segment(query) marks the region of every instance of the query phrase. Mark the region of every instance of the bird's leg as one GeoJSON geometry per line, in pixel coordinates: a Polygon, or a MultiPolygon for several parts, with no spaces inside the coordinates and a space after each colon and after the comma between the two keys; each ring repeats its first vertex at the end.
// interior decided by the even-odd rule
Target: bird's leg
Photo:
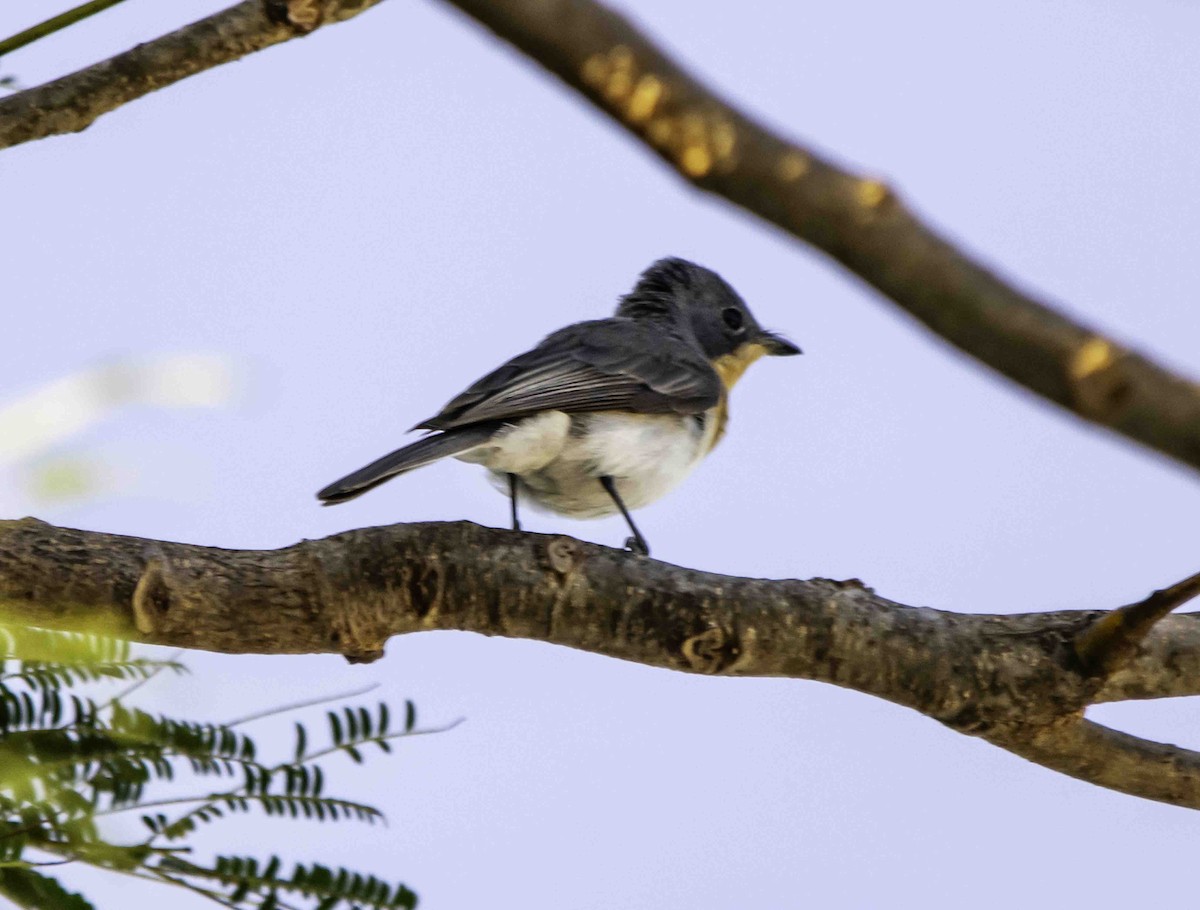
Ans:
{"type": "Polygon", "coordinates": [[[644,556],[649,556],[650,551],[646,541],[635,525],[630,514],[618,493],[612,476],[605,475],[599,478],[600,483],[613,500],[624,517],[633,535],[626,540],[625,545],[626,549],[644,556]]]}
{"type": "Polygon", "coordinates": [[[515,531],[521,531],[521,526],[518,517],[518,480],[517,475],[510,473],[508,475],[510,494],[511,509],[512,529],[515,531]]]}

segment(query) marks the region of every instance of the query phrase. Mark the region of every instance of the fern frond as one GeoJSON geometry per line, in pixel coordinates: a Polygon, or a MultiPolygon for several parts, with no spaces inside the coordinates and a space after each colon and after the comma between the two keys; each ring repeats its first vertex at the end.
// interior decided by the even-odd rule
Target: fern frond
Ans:
{"type": "Polygon", "coordinates": [[[56,842],[85,841],[96,837],[93,802],[72,789],[45,786],[40,799],[19,799],[0,793],[0,856],[18,856],[25,845],[35,840],[51,840],[56,842]]]}
{"type": "Polygon", "coordinates": [[[382,813],[369,806],[322,796],[324,773],[318,765],[285,763],[271,768],[253,765],[244,766],[243,786],[225,793],[211,794],[203,803],[171,822],[143,818],[156,837],[177,838],[195,829],[197,824],[212,821],[223,816],[224,811],[246,811],[253,805],[260,805],[270,814],[282,814],[294,808],[300,816],[332,821],[371,815],[383,820],[382,813]],[[271,792],[281,778],[283,782],[283,793],[271,792]]]}
{"type": "Polygon", "coordinates": [[[118,704],[113,706],[111,729],[126,739],[131,738],[158,744],[170,752],[191,757],[225,758],[248,761],[255,760],[256,746],[253,739],[222,724],[200,723],[149,714],[137,709],[127,709],[118,704]]]}
{"type": "Polygon", "coordinates": [[[386,819],[381,811],[372,806],[348,800],[329,797],[229,793],[212,795],[203,799],[203,803],[172,822],[161,813],[154,816],[144,815],[141,820],[155,837],[176,840],[194,831],[198,826],[224,818],[228,814],[244,813],[259,809],[269,816],[332,822],[352,820],[373,824],[379,822],[386,825],[386,819]]]}
{"type": "Polygon", "coordinates": [[[387,751],[393,738],[436,732],[416,729],[416,709],[407,701],[402,731],[394,731],[388,706],[349,706],[328,713],[329,745],[313,749],[306,725],[297,722],[293,758],[271,766],[258,762],[255,740],[232,727],[334,699],[324,698],[251,714],[229,723],[201,723],[127,708],[124,697],[164,670],[184,671],[178,661],[131,658],[128,643],[96,635],[62,633],[0,624],[0,904],[5,896],[32,910],[91,910],[86,900],[63,890],[54,879],[41,874],[24,854],[31,850],[141,878],[180,885],[235,910],[334,910],[391,910],[415,907],[416,895],[404,886],[350,870],[319,865],[296,865],[288,876],[276,856],[261,864],[247,857],[218,857],[210,866],[184,861],[179,854],[190,851],[185,839],[202,825],[250,811],[289,820],[387,822],[374,806],[323,794],[325,776],[317,760],[339,751],[362,763],[367,746],[387,751]],[[101,815],[177,804],[188,810],[174,819],[163,813],[142,815],[150,838],[134,844],[113,843],[97,828],[101,815]],[[188,769],[195,775],[229,777],[230,790],[189,798],[145,799],[147,786],[183,775],[188,769]],[[78,695],[79,687],[112,681],[132,682],[104,701],[78,695]]]}
{"type": "Polygon", "coordinates": [[[63,724],[64,716],[69,717],[67,725],[92,726],[98,709],[91,699],[61,692],[56,688],[38,690],[12,689],[0,682],[0,735],[22,730],[39,729],[63,724]]]}
{"type": "Polygon", "coordinates": [[[217,882],[231,889],[230,901],[240,902],[250,895],[259,895],[264,901],[280,891],[317,899],[317,910],[329,910],[340,903],[356,908],[369,907],[378,910],[413,909],[417,902],[417,895],[401,883],[392,886],[378,878],[341,867],[333,868],[318,864],[297,864],[290,877],[280,876],[281,860],[273,855],[263,867],[254,857],[218,856],[212,868],[197,865],[174,857],[163,858],[158,867],[175,874],[217,882]]]}
{"type": "Polygon", "coordinates": [[[171,781],[175,776],[174,760],[185,759],[196,775],[232,776],[240,767],[251,781],[269,777],[273,770],[241,756],[254,753],[254,744],[245,737],[211,725],[189,724],[144,715],[119,730],[104,725],[16,731],[0,739],[0,794],[9,793],[26,800],[39,798],[47,788],[77,788],[90,794],[91,808],[128,806],[141,800],[146,785],[156,780],[171,781]]]}
{"type": "MultiPolygon", "coordinates": [[[[385,752],[390,752],[389,740],[413,733],[416,725],[416,708],[410,700],[405,702],[405,726],[402,733],[389,732],[390,714],[387,704],[381,702],[373,714],[364,706],[346,707],[341,712],[327,711],[332,747],[304,757],[309,760],[315,757],[342,750],[360,765],[364,760],[360,747],[366,745],[375,745],[385,752]]],[[[298,724],[297,759],[301,756],[306,739],[303,727],[298,724]]]]}
{"type": "Polygon", "coordinates": [[[0,677],[5,685],[11,686],[16,683],[22,683],[36,690],[55,690],[83,684],[117,681],[131,681],[147,679],[166,668],[180,674],[186,671],[186,666],[176,661],[161,661],[140,658],[121,661],[112,661],[76,664],[28,660],[17,661],[16,670],[4,672],[0,677]]]}

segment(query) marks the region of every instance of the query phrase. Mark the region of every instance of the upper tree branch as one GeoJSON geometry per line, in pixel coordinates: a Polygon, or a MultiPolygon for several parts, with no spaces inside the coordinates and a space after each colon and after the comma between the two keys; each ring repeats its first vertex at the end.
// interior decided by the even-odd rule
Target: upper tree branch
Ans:
{"type": "MultiPolygon", "coordinates": [[[[1098,618],[1098,610],[985,617],[906,607],[884,599],[857,582],[745,580],[690,570],[570,539],[487,529],[466,523],[401,525],[358,530],[273,551],[234,551],[57,528],[29,519],[0,523],[0,614],[20,622],[71,629],[105,631],[152,643],[231,652],[283,653],[336,652],[358,661],[378,658],[391,635],[449,628],[550,642],[660,667],[707,674],[792,677],[830,682],[893,701],[1041,763],[1126,792],[1200,808],[1200,790],[1190,763],[1180,762],[1175,772],[1189,783],[1164,781],[1159,767],[1152,786],[1086,759],[1087,744],[1075,728],[1086,705],[1100,698],[1149,697],[1200,687],[1200,659],[1195,648],[1181,660],[1155,664],[1159,643],[1152,633],[1143,652],[1105,685],[1079,664],[1073,641],[1098,618]]],[[[1188,643],[1196,643],[1198,624],[1183,615],[1162,624],[1179,627],[1188,643]]]]}
{"type": "Polygon", "coordinates": [[[81,131],[102,115],[144,95],[192,75],[310,32],[322,25],[351,18],[382,0],[249,0],[80,71],[0,100],[0,149],[53,135],[81,131]]]}

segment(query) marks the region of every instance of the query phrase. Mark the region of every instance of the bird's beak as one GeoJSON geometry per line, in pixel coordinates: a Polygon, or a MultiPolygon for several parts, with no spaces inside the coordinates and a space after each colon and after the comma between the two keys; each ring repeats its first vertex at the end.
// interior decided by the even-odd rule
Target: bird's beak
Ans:
{"type": "Polygon", "coordinates": [[[762,346],[766,354],[773,356],[788,356],[802,354],[801,348],[779,335],[764,329],[757,340],[762,346]]]}

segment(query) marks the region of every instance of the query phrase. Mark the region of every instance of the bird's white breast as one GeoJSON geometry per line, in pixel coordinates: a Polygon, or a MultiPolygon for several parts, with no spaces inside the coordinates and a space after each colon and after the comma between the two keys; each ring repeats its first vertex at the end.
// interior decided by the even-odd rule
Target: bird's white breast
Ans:
{"type": "Polygon", "coordinates": [[[492,440],[457,457],[486,466],[494,475],[497,487],[507,491],[507,474],[516,474],[520,482],[519,497],[551,511],[579,518],[598,517],[616,513],[618,509],[601,485],[598,478],[611,475],[627,508],[634,509],[658,499],[682,481],[711,447],[717,432],[716,413],[710,412],[702,421],[687,415],[641,415],[624,412],[599,412],[571,415],[556,411],[540,413],[499,431],[492,440]]]}

